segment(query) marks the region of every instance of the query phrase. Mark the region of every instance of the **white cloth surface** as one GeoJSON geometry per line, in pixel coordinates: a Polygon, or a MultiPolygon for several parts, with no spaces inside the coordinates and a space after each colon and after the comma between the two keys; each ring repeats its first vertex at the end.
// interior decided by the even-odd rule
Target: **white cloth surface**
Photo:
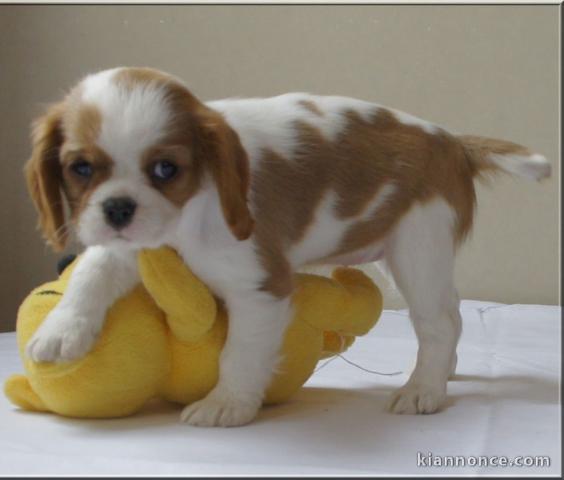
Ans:
{"type": "MultiPolygon", "coordinates": [[[[389,392],[403,384],[413,364],[416,352],[416,342],[406,311],[385,311],[376,327],[367,335],[359,339],[344,356],[362,367],[383,372],[404,371],[400,376],[382,376],[366,372],[338,358],[318,370],[299,393],[287,404],[263,409],[255,422],[245,427],[226,429],[201,429],[178,423],[180,408],[166,404],[151,404],[144,412],[128,418],[108,420],[78,420],[20,411],[0,394],[0,475],[34,474],[139,475],[322,475],[556,474],[561,472],[560,400],[559,391],[561,356],[561,308],[556,306],[508,305],[464,300],[462,307],[464,330],[458,350],[459,358],[456,378],[448,385],[449,399],[446,409],[435,415],[401,416],[386,413],[384,406],[389,392]],[[549,467],[430,467],[418,466],[417,452],[425,456],[453,455],[470,457],[489,456],[549,456],[552,463],[549,467]]],[[[22,370],[13,333],[0,334],[0,381],[22,370]]]]}

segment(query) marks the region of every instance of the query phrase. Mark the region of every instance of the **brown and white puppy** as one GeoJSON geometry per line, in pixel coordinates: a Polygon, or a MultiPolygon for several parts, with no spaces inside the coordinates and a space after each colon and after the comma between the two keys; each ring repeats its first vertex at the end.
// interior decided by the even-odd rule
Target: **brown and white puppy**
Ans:
{"type": "Polygon", "coordinates": [[[56,248],[63,248],[67,234],[63,196],[70,207],[72,225],[87,248],[72,276],[66,294],[28,344],[26,353],[35,361],[64,361],[82,356],[93,346],[108,307],[139,280],[134,254],[139,248],[173,245],[196,274],[225,301],[230,314],[229,335],[221,358],[219,382],[206,398],[185,408],[182,419],[194,425],[241,425],[254,419],[277,361],[281,339],[291,313],[290,299],[295,269],[307,263],[359,264],[384,258],[407,302],[419,342],[418,362],[407,384],[391,396],[390,409],[398,413],[428,413],[436,411],[445,399],[447,379],[456,366],[456,347],[461,328],[458,297],[453,282],[453,264],[456,247],[470,230],[475,208],[474,178],[489,170],[503,170],[537,180],[550,174],[550,165],[544,158],[510,142],[455,134],[407,114],[351,98],[293,93],[270,98],[230,99],[205,103],[198,101],[178,79],[152,69],[118,68],[88,76],[34,125],[32,157],[25,167],[29,188],[40,214],[40,224],[48,241],[56,248]]]}

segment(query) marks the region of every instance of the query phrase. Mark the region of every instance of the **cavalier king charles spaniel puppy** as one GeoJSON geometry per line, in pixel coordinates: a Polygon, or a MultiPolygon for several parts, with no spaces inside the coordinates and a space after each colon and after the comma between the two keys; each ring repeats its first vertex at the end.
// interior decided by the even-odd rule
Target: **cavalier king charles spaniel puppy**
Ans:
{"type": "Polygon", "coordinates": [[[455,251],[471,228],[476,202],[474,180],[485,173],[500,170],[537,180],[550,175],[550,165],[544,157],[509,141],[454,134],[436,125],[397,110],[353,98],[292,93],[266,98],[236,98],[205,102],[198,100],[178,78],[153,69],[122,67],[89,75],[34,123],[32,155],[25,168],[29,191],[40,216],[39,224],[48,242],[56,249],[63,249],[71,226],[86,249],[71,276],[66,293],[29,342],[25,353],[37,362],[60,362],[80,358],[91,349],[102,327],[107,309],[139,281],[135,254],[140,249],[170,245],[225,304],[230,316],[228,336],[221,357],[218,383],[206,397],[184,408],[181,419],[195,426],[235,426],[250,422],[256,415],[279,358],[279,348],[292,311],[293,274],[301,265],[318,263],[348,265],[384,260],[408,305],[419,346],[416,365],[407,383],[390,397],[389,409],[396,413],[433,413],[445,402],[447,380],[456,367],[456,345],[462,329],[458,296],[452,280],[455,251]]]}

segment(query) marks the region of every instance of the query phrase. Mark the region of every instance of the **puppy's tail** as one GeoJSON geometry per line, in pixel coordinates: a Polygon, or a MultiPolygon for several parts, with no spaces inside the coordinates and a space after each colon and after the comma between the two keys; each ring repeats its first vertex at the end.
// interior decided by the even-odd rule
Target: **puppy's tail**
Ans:
{"type": "Polygon", "coordinates": [[[502,171],[528,179],[537,181],[549,177],[551,173],[551,165],[544,156],[532,152],[525,147],[511,142],[478,136],[462,135],[458,137],[462,144],[475,176],[482,177],[486,174],[502,171]]]}

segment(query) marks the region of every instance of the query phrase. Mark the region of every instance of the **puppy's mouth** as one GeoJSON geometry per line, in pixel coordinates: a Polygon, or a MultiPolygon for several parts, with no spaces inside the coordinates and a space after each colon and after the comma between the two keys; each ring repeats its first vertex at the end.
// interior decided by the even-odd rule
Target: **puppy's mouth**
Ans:
{"type": "Polygon", "coordinates": [[[96,238],[94,240],[93,244],[104,245],[108,245],[112,244],[117,245],[130,245],[134,240],[131,235],[124,231],[123,230],[119,231],[108,229],[104,231],[100,231],[96,238]]]}
{"type": "Polygon", "coordinates": [[[151,240],[145,237],[139,237],[133,232],[123,229],[125,230],[116,231],[112,232],[111,236],[104,241],[104,243],[118,247],[135,248],[155,248],[155,245],[160,245],[159,241],[155,240],[151,240]]]}
{"type": "Polygon", "coordinates": [[[117,231],[114,235],[99,242],[98,244],[104,246],[111,248],[120,249],[130,250],[132,249],[136,250],[142,247],[135,240],[122,233],[117,233],[117,231]]]}
{"type": "Polygon", "coordinates": [[[110,239],[109,241],[113,243],[124,244],[130,244],[134,243],[135,240],[124,232],[120,231],[121,232],[116,232],[110,239]]]}
{"type": "Polygon", "coordinates": [[[127,241],[131,241],[131,239],[122,232],[117,232],[114,238],[123,240],[127,241]]]}

